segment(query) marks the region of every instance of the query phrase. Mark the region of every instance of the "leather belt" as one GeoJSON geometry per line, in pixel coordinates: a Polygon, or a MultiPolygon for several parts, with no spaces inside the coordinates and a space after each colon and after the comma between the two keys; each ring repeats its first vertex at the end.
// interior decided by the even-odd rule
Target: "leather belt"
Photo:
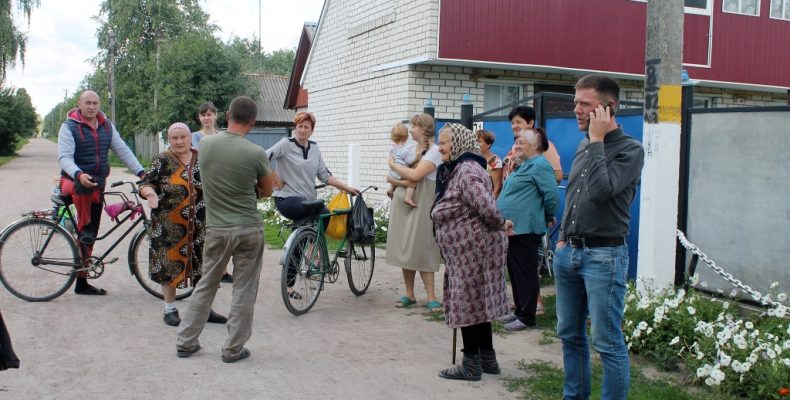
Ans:
{"type": "Polygon", "coordinates": [[[568,243],[575,248],[581,248],[586,247],[590,248],[599,247],[614,247],[626,244],[624,238],[620,237],[588,237],[568,236],[568,243]]]}

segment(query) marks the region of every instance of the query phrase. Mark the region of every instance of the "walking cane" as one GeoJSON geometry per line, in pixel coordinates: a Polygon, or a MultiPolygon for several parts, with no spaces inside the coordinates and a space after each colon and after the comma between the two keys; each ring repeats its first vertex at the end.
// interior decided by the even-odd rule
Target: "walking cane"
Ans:
{"type": "Polygon", "coordinates": [[[457,328],[453,328],[452,349],[452,364],[455,365],[456,361],[456,356],[457,336],[457,328]]]}

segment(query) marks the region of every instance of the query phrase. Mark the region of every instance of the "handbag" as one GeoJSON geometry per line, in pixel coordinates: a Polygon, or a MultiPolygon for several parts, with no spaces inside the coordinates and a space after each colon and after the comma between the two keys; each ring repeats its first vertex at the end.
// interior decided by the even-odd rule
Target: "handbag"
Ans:
{"type": "MultiPolygon", "coordinates": [[[[346,236],[347,230],[347,224],[348,214],[344,214],[342,215],[335,215],[330,218],[326,231],[326,235],[331,238],[339,240],[346,236]]],[[[327,207],[331,211],[351,208],[348,193],[341,191],[331,199],[327,207]]]]}

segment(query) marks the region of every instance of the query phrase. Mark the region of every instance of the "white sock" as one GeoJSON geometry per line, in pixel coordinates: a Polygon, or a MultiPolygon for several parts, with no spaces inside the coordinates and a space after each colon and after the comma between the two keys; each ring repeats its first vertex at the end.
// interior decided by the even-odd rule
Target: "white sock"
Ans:
{"type": "Polygon", "coordinates": [[[175,302],[169,303],[164,302],[164,313],[166,314],[175,311],[177,311],[177,308],[175,302]]]}

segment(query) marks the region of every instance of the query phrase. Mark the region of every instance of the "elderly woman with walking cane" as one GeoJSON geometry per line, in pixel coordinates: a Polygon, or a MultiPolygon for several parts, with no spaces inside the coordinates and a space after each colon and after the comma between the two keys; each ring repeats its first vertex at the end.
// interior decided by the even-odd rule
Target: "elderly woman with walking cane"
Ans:
{"type": "Polygon", "coordinates": [[[492,183],[486,172],[486,160],[481,156],[476,137],[472,132],[459,124],[449,124],[439,133],[439,151],[444,162],[438,169],[437,180],[437,196],[431,212],[436,240],[446,264],[443,292],[444,310],[447,323],[451,328],[461,328],[464,355],[461,365],[443,370],[439,374],[441,378],[473,381],[480,380],[483,373],[498,374],[500,370],[493,347],[491,320],[508,313],[504,270],[508,231],[512,231],[512,223],[501,216],[495,205],[492,183]]]}

